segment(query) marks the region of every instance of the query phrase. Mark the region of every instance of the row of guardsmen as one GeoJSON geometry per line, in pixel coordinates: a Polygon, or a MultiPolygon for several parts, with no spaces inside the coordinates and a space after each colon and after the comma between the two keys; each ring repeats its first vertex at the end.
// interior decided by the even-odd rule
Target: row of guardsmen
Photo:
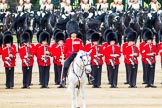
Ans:
{"type": "MultiPolygon", "coordinates": [[[[55,29],[53,38],[56,42],[50,45],[50,37],[48,32],[44,31],[39,31],[37,34],[37,38],[38,42],[35,46],[32,42],[33,35],[30,30],[25,30],[21,35],[21,46],[19,52],[20,57],[22,62],[23,84],[22,88],[30,88],[32,76],[32,71],[34,60],[34,56],[36,56],[39,70],[39,81],[42,88],[48,88],[50,72],[49,72],[51,64],[51,57],[53,57],[54,70],[55,74],[55,84],[60,86],[57,88],[64,88],[66,83],[66,77],[68,73],[67,71],[71,62],[73,61],[76,55],[79,50],[83,50],[88,52],[90,51],[92,71],[91,74],[88,74],[89,83],[91,83],[93,88],[101,88],[101,80],[102,68],[104,61],[107,66],[108,82],[111,88],[117,88],[118,80],[118,70],[120,62],[119,59],[121,55],[120,47],[119,47],[116,33],[108,29],[104,32],[103,37],[105,41],[102,45],[99,45],[100,35],[99,33],[93,30],[88,30],[86,35],[87,43],[86,45],[83,45],[82,40],[77,37],[79,29],[77,22],[72,20],[67,23],[66,27],[68,36],[70,36],[66,40],[63,32],[59,29],[55,29]]],[[[144,29],[142,34],[143,42],[141,42],[139,47],[136,46],[137,37],[137,33],[131,30],[127,35],[127,42],[124,43],[122,47],[122,52],[124,57],[124,61],[126,69],[126,84],[129,84],[129,88],[137,88],[136,84],[138,65],[138,58],[140,53],[142,57],[143,69],[143,80],[147,87],[153,87],[155,88],[154,84],[155,70],[156,62],[155,57],[159,53],[162,57],[162,38],[158,46],[158,51],[153,42],[153,35],[152,31],[148,28],[144,29]]],[[[8,31],[0,35],[0,54],[2,55],[2,59],[4,63],[5,70],[6,76],[6,88],[9,89],[14,87],[14,70],[16,58],[16,47],[13,42],[13,37],[11,32],[8,31]]]]}
{"type": "MultiPolygon", "coordinates": [[[[23,10],[23,9],[28,12],[30,12],[32,9],[32,3],[30,3],[30,0],[19,0],[18,3],[17,8],[17,12],[22,12],[23,10]]],[[[52,0],[40,0],[39,3],[39,9],[43,11],[45,9],[47,11],[53,11],[54,9],[54,4],[50,1],[52,0]]],[[[96,4],[96,9],[100,11],[100,10],[104,12],[106,12],[109,8],[109,3],[108,5],[107,0],[98,0],[98,2],[96,4]]],[[[71,1],[69,0],[62,0],[62,2],[60,4],[60,8],[63,9],[64,9],[65,13],[70,14],[72,11],[71,1]]],[[[124,10],[124,5],[122,4],[122,0],[115,0],[111,3],[110,4],[110,9],[112,8],[116,8],[116,11],[121,12],[124,10]]],[[[151,0],[150,4],[148,5],[145,1],[143,7],[146,8],[150,5],[152,10],[157,11],[161,8],[161,4],[156,0],[151,0]]],[[[140,0],[129,0],[128,3],[128,10],[130,7],[135,10],[139,10],[142,7],[140,2],[138,1],[140,0]]],[[[91,8],[92,4],[88,3],[91,1],[85,0],[81,0],[81,4],[80,2],[81,9],[85,12],[89,12],[87,11],[91,8]]],[[[7,0],[0,0],[0,11],[2,12],[6,12],[6,11],[9,7],[9,6],[6,1],[7,0]]]]}

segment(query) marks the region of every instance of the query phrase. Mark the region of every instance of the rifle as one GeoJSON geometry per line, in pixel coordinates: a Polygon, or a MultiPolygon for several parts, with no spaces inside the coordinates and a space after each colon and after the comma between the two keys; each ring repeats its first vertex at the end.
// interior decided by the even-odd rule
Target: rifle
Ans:
{"type": "Polygon", "coordinates": [[[96,62],[97,68],[99,68],[100,56],[99,58],[100,52],[100,51],[97,45],[96,48],[96,56],[95,54],[96,58],[97,59],[94,59],[95,64],[96,62]]]}
{"type": "MultiPolygon", "coordinates": [[[[110,62],[114,70],[115,68],[115,63],[116,57],[113,57],[113,59],[110,59],[110,62]]],[[[112,46],[112,51],[114,55],[115,53],[115,49],[113,44],[112,46]]]]}
{"type": "MultiPolygon", "coordinates": [[[[130,61],[133,66],[134,69],[135,67],[135,56],[133,54],[131,59],[130,57],[130,61]]],[[[130,46],[132,47],[132,54],[136,53],[136,49],[135,51],[134,46],[130,46]]]]}
{"type": "MultiPolygon", "coordinates": [[[[150,65],[151,68],[153,68],[153,63],[152,65],[153,59],[153,58],[150,54],[150,59],[146,59],[150,65]]],[[[150,49],[150,53],[153,53],[152,49],[152,45],[149,45],[150,49]]]]}
{"type": "Polygon", "coordinates": [[[63,52],[63,48],[61,47],[60,46],[61,50],[61,57],[60,55],[61,59],[60,61],[61,63],[63,65],[65,57],[63,52]]]}
{"type": "Polygon", "coordinates": [[[48,58],[48,56],[47,58],[48,54],[45,54],[46,51],[48,51],[48,48],[45,44],[44,48],[45,46],[44,50],[44,58],[43,56],[42,60],[46,65],[47,67],[47,62],[48,58]]]}
{"type": "Polygon", "coordinates": [[[27,59],[23,62],[26,64],[27,68],[28,69],[29,69],[30,61],[30,60],[32,57],[30,53],[30,50],[28,46],[26,46],[27,55],[27,59]]]}
{"type": "Polygon", "coordinates": [[[9,49],[9,54],[8,58],[9,58],[7,62],[6,60],[6,64],[9,66],[9,70],[11,70],[11,66],[13,57],[9,56],[12,55],[12,48],[11,47],[7,48],[9,49]]]}

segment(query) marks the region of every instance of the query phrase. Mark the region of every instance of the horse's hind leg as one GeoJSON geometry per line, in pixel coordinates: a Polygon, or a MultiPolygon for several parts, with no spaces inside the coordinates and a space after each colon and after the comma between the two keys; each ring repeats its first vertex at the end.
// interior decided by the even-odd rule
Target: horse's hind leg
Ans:
{"type": "Polygon", "coordinates": [[[81,89],[82,97],[83,108],[86,108],[86,101],[85,92],[85,88],[82,84],[80,88],[81,89]]]}

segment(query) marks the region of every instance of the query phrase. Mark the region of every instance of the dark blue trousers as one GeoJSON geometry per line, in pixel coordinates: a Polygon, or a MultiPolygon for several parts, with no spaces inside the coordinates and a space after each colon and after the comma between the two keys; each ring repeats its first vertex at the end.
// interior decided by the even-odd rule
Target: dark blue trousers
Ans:
{"type": "Polygon", "coordinates": [[[42,85],[43,87],[47,87],[49,82],[49,74],[50,66],[40,66],[41,80],[42,85]]]}
{"type": "Polygon", "coordinates": [[[61,78],[62,66],[57,66],[59,65],[54,64],[54,71],[55,77],[54,75],[55,79],[55,84],[60,84],[61,78]]]}
{"type": "Polygon", "coordinates": [[[119,65],[115,65],[115,69],[113,69],[113,66],[109,65],[108,64],[108,69],[110,73],[110,78],[111,76],[110,81],[111,86],[117,86],[118,76],[118,69],[119,65]]]}
{"type": "Polygon", "coordinates": [[[6,87],[9,88],[14,87],[14,67],[12,68],[5,68],[6,78],[6,87]]]}
{"type": "Polygon", "coordinates": [[[155,65],[154,63],[152,68],[149,64],[145,64],[146,73],[147,79],[147,85],[149,85],[149,86],[154,84],[155,70],[155,65]]]}
{"type": "Polygon", "coordinates": [[[25,87],[29,87],[30,85],[31,76],[32,66],[29,66],[29,70],[28,67],[24,66],[26,67],[22,67],[23,77],[23,86],[25,87]]]}
{"type": "Polygon", "coordinates": [[[145,67],[145,64],[142,60],[143,72],[143,82],[146,83],[147,83],[147,79],[145,67]]]}
{"type": "Polygon", "coordinates": [[[128,74],[129,78],[129,84],[131,87],[136,86],[137,73],[138,65],[139,64],[135,64],[134,69],[133,66],[134,65],[130,64],[126,66],[128,66],[128,70],[129,76],[128,74]]]}
{"type": "Polygon", "coordinates": [[[101,75],[102,69],[102,65],[100,65],[99,68],[96,66],[92,66],[92,74],[94,78],[93,85],[93,86],[100,87],[101,85],[101,75]]]}

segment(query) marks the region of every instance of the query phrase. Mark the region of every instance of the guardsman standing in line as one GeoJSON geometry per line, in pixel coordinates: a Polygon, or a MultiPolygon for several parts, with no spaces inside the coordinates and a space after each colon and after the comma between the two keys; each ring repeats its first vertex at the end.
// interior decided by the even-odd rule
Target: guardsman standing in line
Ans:
{"type": "Polygon", "coordinates": [[[82,49],[83,49],[83,43],[81,39],[77,38],[77,35],[79,30],[79,26],[77,22],[72,20],[70,21],[66,24],[66,28],[69,38],[67,38],[64,44],[64,49],[63,51],[65,55],[65,59],[66,59],[64,64],[63,67],[61,75],[61,82],[59,87],[57,88],[64,88],[65,86],[66,78],[68,71],[67,71],[71,63],[74,59],[76,56],[78,51],[82,49]]]}
{"type": "MultiPolygon", "coordinates": [[[[107,41],[107,37],[108,35],[107,34],[113,31],[109,29],[106,29],[104,32],[103,36],[104,42],[102,45],[104,51],[105,49],[108,45],[109,45],[107,41]]],[[[110,74],[108,70],[108,66],[107,68],[107,72],[108,84],[110,84],[110,74]]],[[[106,62],[105,58],[104,61],[106,62]]],[[[107,65],[106,64],[106,66],[107,66],[107,65]]]]}
{"type": "Polygon", "coordinates": [[[32,8],[32,3],[30,3],[30,0],[24,0],[24,9],[26,12],[30,12],[32,8]]]}
{"type": "MultiPolygon", "coordinates": [[[[29,29],[25,29],[27,30],[23,31],[29,33],[30,41],[31,42],[29,42],[31,47],[32,47],[33,50],[35,50],[35,45],[32,43],[33,35],[32,31],[29,29]]],[[[34,85],[31,83],[32,81],[32,74],[33,66],[32,69],[29,71],[31,71],[30,74],[30,81],[29,80],[30,85],[34,85]]]]}
{"type": "Polygon", "coordinates": [[[59,85],[60,84],[61,76],[62,66],[65,60],[65,57],[63,52],[64,46],[64,39],[65,37],[63,33],[61,32],[59,32],[55,34],[55,41],[57,46],[53,47],[52,48],[52,53],[54,66],[55,78],[55,85],[59,85]]]}
{"type": "Polygon", "coordinates": [[[145,59],[143,55],[144,52],[142,52],[144,47],[146,43],[146,42],[143,37],[143,36],[145,32],[146,31],[150,29],[148,28],[144,28],[141,34],[142,38],[143,38],[143,42],[140,43],[139,48],[141,56],[142,65],[143,69],[143,83],[141,84],[147,84],[147,78],[146,74],[147,76],[145,68],[145,62],[144,64],[145,59]]]}
{"type": "Polygon", "coordinates": [[[104,49],[104,53],[105,61],[107,65],[108,72],[110,73],[109,76],[111,77],[110,80],[111,87],[109,88],[117,88],[118,76],[118,70],[120,62],[119,63],[120,52],[120,48],[117,44],[117,36],[115,32],[111,32],[107,34],[107,41],[109,45],[104,49]]]}
{"type": "Polygon", "coordinates": [[[91,35],[91,40],[93,44],[92,50],[90,54],[91,58],[92,73],[92,74],[94,78],[93,84],[92,88],[100,88],[101,86],[101,76],[103,61],[102,59],[103,55],[103,51],[102,46],[99,46],[99,41],[100,37],[99,33],[96,32],[91,35]]]}
{"type": "Polygon", "coordinates": [[[161,6],[161,4],[156,0],[151,0],[150,4],[148,5],[150,5],[152,10],[156,11],[160,10],[161,6]]]}
{"type": "Polygon", "coordinates": [[[155,69],[156,60],[155,57],[157,55],[157,51],[156,47],[153,43],[153,34],[151,30],[148,30],[147,32],[146,30],[143,36],[143,37],[146,42],[146,43],[143,48],[142,53],[143,51],[143,56],[145,59],[144,64],[145,62],[145,67],[147,78],[147,86],[145,86],[146,88],[150,87],[152,88],[156,88],[156,86],[154,86],[155,69]]]}
{"type": "Polygon", "coordinates": [[[50,36],[48,32],[44,31],[45,32],[41,32],[39,38],[39,42],[42,44],[38,47],[37,52],[37,57],[40,68],[39,66],[40,69],[41,77],[42,82],[41,80],[41,88],[49,88],[48,86],[49,78],[50,64],[51,66],[50,59],[51,53],[51,49],[49,45],[50,40],[50,36]]]}
{"type": "MultiPolygon", "coordinates": [[[[51,45],[51,49],[53,58],[54,70],[54,74],[55,72],[54,76],[55,74],[54,78],[55,77],[54,81],[56,86],[57,84],[58,86],[58,77],[57,76],[59,75],[56,75],[58,72],[57,65],[58,61],[56,59],[56,55],[55,51],[56,53],[56,48],[58,45],[56,42],[56,34],[60,32],[63,32],[59,29],[55,29],[53,35],[53,39],[55,42],[51,45]]],[[[59,80],[60,82],[61,77],[59,80]]],[[[60,83],[59,82],[59,84],[60,84],[60,83]]]]}
{"type": "Polygon", "coordinates": [[[136,84],[137,74],[138,65],[138,61],[137,57],[139,56],[139,52],[138,48],[135,44],[137,37],[137,33],[133,31],[130,31],[128,34],[128,45],[125,50],[126,50],[126,51],[125,55],[127,59],[126,60],[128,72],[129,82],[129,88],[137,88],[136,84]]]}
{"type": "Polygon", "coordinates": [[[34,47],[30,44],[30,37],[29,33],[25,32],[23,34],[22,32],[21,39],[21,46],[19,50],[21,51],[19,51],[20,53],[20,57],[22,61],[22,65],[23,79],[23,84],[22,88],[31,88],[29,87],[31,82],[30,83],[31,79],[32,69],[34,61],[34,56],[35,52],[33,51],[35,51],[34,47]]]}
{"type": "Polygon", "coordinates": [[[52,12],[54,10],[54,6],[51,1],[52,0],[47,0],[46,9],[46,11],[52,12]]]}
{"type": "Polygon", "coordinates": [[[16,56],[16,47],[13,43],[13,36],[10,34],[6,34],[4,37],[3,42],[2,57],[2,61],[3,59],[5,69],[6,77],[6,89],[12,89],[14,86],[14,70],[15,64],[16,60],[15,62],[16,56]]]}
{"type": "Polygon", "coordinates": [[[89,3],[88,4],[88,0],[81,0],[80,6],[81,4],[81,8],[84,12],[88,12],[88,11],[90,8],[91,7],[89,3]]]}
{"type": "MultiPolygon", "coordinates": [[[[162,67],[162,30],[159,31],[160,43],[158,45],[158,52],[161,58],[161,69],[162,67]]],[[[162,82],[161,83],[162,85],[162,82]]]]}
{"type": "Polygon", "coordinates": [[[126,55],[126,51],[127,53],[126,49],[128,45],[127,35],[126,37],[126,42],[123,43],[122,47],[122,51],[124,58],[125,67],[126,71],[126,82],[123,83],[125,84],[129,84],[129,77],[128,74],[129,76],[128,70],[127,66],[128,68],[128,64],[126,62],[127,60],[126,55]]]}

